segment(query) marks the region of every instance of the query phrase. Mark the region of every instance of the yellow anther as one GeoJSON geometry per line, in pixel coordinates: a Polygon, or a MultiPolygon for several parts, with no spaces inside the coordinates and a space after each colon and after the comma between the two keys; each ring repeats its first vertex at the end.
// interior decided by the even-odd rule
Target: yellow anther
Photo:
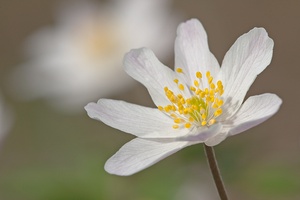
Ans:
{"type": "Polygon", "coordinates": [[[223,105],[223,103],[224,103],[222,99],[219,99],[217,103],[219,107],[223,105]]]}
{"type": "Polygon", "coordinates": [[[184,114],[188,114],[189,113],[189,109],[187,108],[185,108],[183,112],[184,114]]]}
{"type": "Polygon", "coordinates": [[[197,88],[199,86],[199,82],[196,80],[194,80],[194,84],[197,88]]]}
{"type": "Polygon", "coordinates": [[[165,109],[168,113],[169,112],[172,110],[172,106],[170,105],[169,105],[165,107],[165,109]]]}
{"type": "Polygon", "coordinates": [[[177,85],[179,81],[178,80],[178,79],[175,79],[173,80],[177,85]]]}
{"type": "Polygon", "coordinates": [[[208,79],[211,75],[210,76],[210,71],[208,71],[206,72],[206,76],[208,79]]]}
{"type": "Polygon", "coordinates": [[[222,109],[220,108],[216,110],[214,114],[216,117],[222,114],[222,109]]]}
{"type": "Polygon", "coordinates": [[[212,98],[213,97],[209,96],[207,97],[206,98],[207,103],[208,102],[212,102],[212,98]]]}
{"type": "Polygon", "coordinates": [[[184,89],[184,88],[183,84],[179,84],[178,88],[183,91],[184,89]]]}
{"type": "Polygon", "coordinates": [[[208,123],[206,121],[202,121],[201,125],[204,126],[208,123]]]}
{"type": "Polygon", "coordinates": [[[198,110],[198,106],[196,105],[192,105],[192,109],[194,110],[198,110]]]}
{"type": "Polygon", "coordinates": [[[190,86],[190,90],[194,92],[196,91],[196,88],[192,86],[190,86]]]}
{"type": "Polygon", "coordinates": [[[219,95],[221,96],[224,92],[224,90],[219,90],[219,95]]]}
{"type": "Polygon", "coordinates": [[[199,72],[196,72],[196,77],[198,78],[202,78],[202,76],[201,72],[197,71],[199,72]]]}
{"type": "Polygon", "coordinates": [[[217,103],[215,103],[211,106],[215,109],[219,107],[217,103]]]}
{"type": "Polygon", "coordinates": [[[209,77],[208,79],[208,83],[211,84],[213,80],[213,77],[209,77]]]}
{"type": "Polygon", "coordinates": [[[208,87],[207,89],[206,87],[204,91],[207,96],[209,93],[208,87]]]}
{"type": "Polygon", "coordinates": [[[177,118],[177,115],[173,113],[170,115],[172,118],[177,118]]]}
{"type": "Polygon", "coordinates": [[[223,90],[223,85],[221,81],[218,81],[217,84],[217,86],[219,90],[223,90]]]}
{"type": "Polygon", "coordinates": [[[168,89],[165,93],[168,95],[173,95],[174,93],[170,90],[168,89]]]}
{"type": "Polygon", "coordinates": [[[184,109],[181,103],[180,102],[176,105],[178,106],[178,110],[183,110],[184,109]]]}
{"type": "Polygon", "coordinates": [[[174,95],[170,95],[169,101],[170,100],[172,102],[174,102],[176,99],[174,95]]]}
{"type": "Polygon", "coordinates": [[[158,106],[158,108],[161,112],[163,109],[163,107],[162,106],[158,106]]]}
{"type": "Polygon", "coordinates": [[[167,98],[170,99],[172,95],[171,93],[166,93],[167,98]]]}
{"type": "Polygon", "coordinates": [[[186,99],[182,98],[180,99],[180,103],[185,104],[185,100],[186,99]]]}
{"type": "Polygon", "coordinates": [[[164,91],[167,92],[168,91],[168,87],[164,87],[164,91]]]}
{"type": "Polygon", "coordinates": [[[184,97],[180,94],[177,95],[177,97],[180,99],[184,97]]]}
{"type": "Polygon", "coordinates": [[[174,118],[174,123],[178,123],[176,124],[181,123],[181,119],[180,118],[176,118],[175,120],[174,118]]]}
{"type": "Polygon", "coordinates": [[[201,92],[200,95],[201,98],[203,99],[205,96],[206,95],[205,92],[201,92]]]}
{"type": "Polygon", "coordinates": [[[206,115],[204,112],[201,116],[203,121],[204,120],[205,120],[207,116],[206,115]]]}
{"type": "Polygon", "coordinates": [[[190,128],[191,126],[191,124],[190,123],[186,123],[185,126],[185,128],[190,128]]]}
{"type": "Polygon", "coordinates": [[[173,110],[171,111],[176,111],[176,108],[173,104],[171,109],[173,110]]]}
{"type": "Polygon", "coordinates": [[[177,125],[173,125],[174,130],[175,129],[178,129],[180,127],[177,125]]]}
{"type": "Polygon", "coordinates": [[[183,72],[182,68],[178,68],[175,70],[179,73],[183,73],[183,72]]]}
{"type": "Polygon", "coordinates": [[[197,95],[199,95],[202,91],[199,89],[194,93],[197,95]]]}
{"type": "Polygon", "coordinates": [[[164,107],[165,112],[169,112],[170,110],[171,109],[167,106],[164,107]]]}
{"type": "Polygon", "coordinates": [[[216,98],[215,100],[215,104],[219,107],[221,107],[223,104],[223,100],[221,99],[216,98]]]}
{"type": "Polygon", "coordinates": [[[215,89],[215,84],[213,83],[211,83],[210,86],[211,89],[215,89]]]}

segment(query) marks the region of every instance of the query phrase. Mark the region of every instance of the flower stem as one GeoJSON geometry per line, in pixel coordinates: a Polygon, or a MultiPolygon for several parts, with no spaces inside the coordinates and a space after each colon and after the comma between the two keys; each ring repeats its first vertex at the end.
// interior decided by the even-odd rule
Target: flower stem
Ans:
{"type": "Polygon", "coordinates": [[[228,199],[224,185],[222,179],[218,166],[214,151],[213,147],[208,146],[204,144],[204,147],[207,158],[211,172],[213,176],[214,180],[216,186],[221,200],[228,200],[228,199]]]}

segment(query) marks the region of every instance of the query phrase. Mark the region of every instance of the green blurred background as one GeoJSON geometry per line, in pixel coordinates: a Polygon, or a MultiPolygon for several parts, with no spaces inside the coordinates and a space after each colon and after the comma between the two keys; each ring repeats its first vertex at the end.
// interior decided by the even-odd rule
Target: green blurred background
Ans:
{"type": "MultiPolygon", "coordinates": [[[[211,200],[218,199],[206,162],[202,145],[198,145],[187,148],[169,157],[150,168],[130,177],[118,177],[106,173],[103,168],[105,161],[132,137],[87,117],[85,112],[71,115],[62,113],[49,107],[43,100],[21,102],[12,98],[7,90],[7,83],[4,81],[14,67],[24,61],[20,49],[25,39],[36,30],[46,25],[53,24],[53,14],[61,1],[33,0],[12,0],[8,1],[2,0],[0,4],[0,75],[1,89],[6,102],[14,111],[14,124],[1,145],[0,156],[0,200],[94,200],[105,199],[109,200],[130,199],[135,200],[196,199],[211,200]]],[[[300,1],[280,0],[241,1],[237,0],[219,1],[208,1],[179,0],[172,2],[173,9],[181,13],[184,20],[194,17],[200,19],[208,33],[210,48],[220,62],[237,37],[255,27],[264,27],[276,43],[272,63],[256,80],[247,96],[268,92],[277,93],[284,101],[279,113],[263,124],[235,137],[229,138],[215,148],[219,163],[229,195],[232,199],[255,200],[293,200],[300,199],[300,144],[298,108],[299,96],[300,18],[300,1]]],[[[128,92],[110,97],[148,106],[153,106],[147,91],[138,83],[128,92]]],[[[174,60],[170,58],[164,62],[169,66],[173,66],[174,60]]]]}

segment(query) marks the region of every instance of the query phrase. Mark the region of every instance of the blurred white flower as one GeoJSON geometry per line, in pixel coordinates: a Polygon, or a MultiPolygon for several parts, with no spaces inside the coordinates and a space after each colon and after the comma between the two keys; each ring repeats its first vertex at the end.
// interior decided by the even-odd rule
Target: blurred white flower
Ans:
{"type": "Polygon", "coordinates": [[[75,4],[73,2],[62,7],[57,16],[57,24],[38,31],[27,41],[25,48],[27,54],[28,62],[23,64],[14,71],[11,83],[13,92],[19,97],[26,99],[45,98],[53,105],[61,109],[72,111],[83,110],[83,106],[88,102],[106,96],[115,94],[129,87],[132,83],[131,79],[126,76],[122,68],[122,59],[124,54],[133,47],[148,46],[164,58],[171,53],[172,45],[172,41],[175,37],[174,31],[176,28],[177,17],[171,14],[169,8],[169,1],[153,0],[114,0],[101,5],[92,3],[83,2],[75,4]]]}
{"type": "Polygon", "coordinates": [[[10,129],[11,128],[13,116],[11,111],[8,107],[3,101],[0,94],[0,142],[3,139],[10,129]]]}

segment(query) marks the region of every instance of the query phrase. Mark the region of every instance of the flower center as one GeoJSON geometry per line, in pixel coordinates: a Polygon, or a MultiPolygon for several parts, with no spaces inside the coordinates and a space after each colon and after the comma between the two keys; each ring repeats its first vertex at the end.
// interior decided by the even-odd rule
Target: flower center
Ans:
{"type": "MultiPolygon", "coordinates": [[[[209,71],[206,72],[206,77],[208,82],[209,88],[200,88],[200,85],[203,85],[202,73],[198,71],[195,76],[194,84],[187,88],[181,83],[180,84],[178,79],[174,79],[174,83],[176,84],[180,91],[188,90],[191,94],[191,98],[185,98],[183,94],[174,94],[174,92],[167,87],[164,88],[165,94],[171,103],[163,107],[164,106],[158,106],[158,109],[173,118],[174,122],[173,128],[177,129],[182,127],[189,128],[193,126],[208,126],[212,125],[216,123],[217,119],[222,113],[222,109],[223,101],[221,97],[224,92],[223,85],[219,79],[215,84],[211,75],[209,71]]],[[[177,73],[183,73],[183,70],[181,68],[177,68],[177,73]]]]}

